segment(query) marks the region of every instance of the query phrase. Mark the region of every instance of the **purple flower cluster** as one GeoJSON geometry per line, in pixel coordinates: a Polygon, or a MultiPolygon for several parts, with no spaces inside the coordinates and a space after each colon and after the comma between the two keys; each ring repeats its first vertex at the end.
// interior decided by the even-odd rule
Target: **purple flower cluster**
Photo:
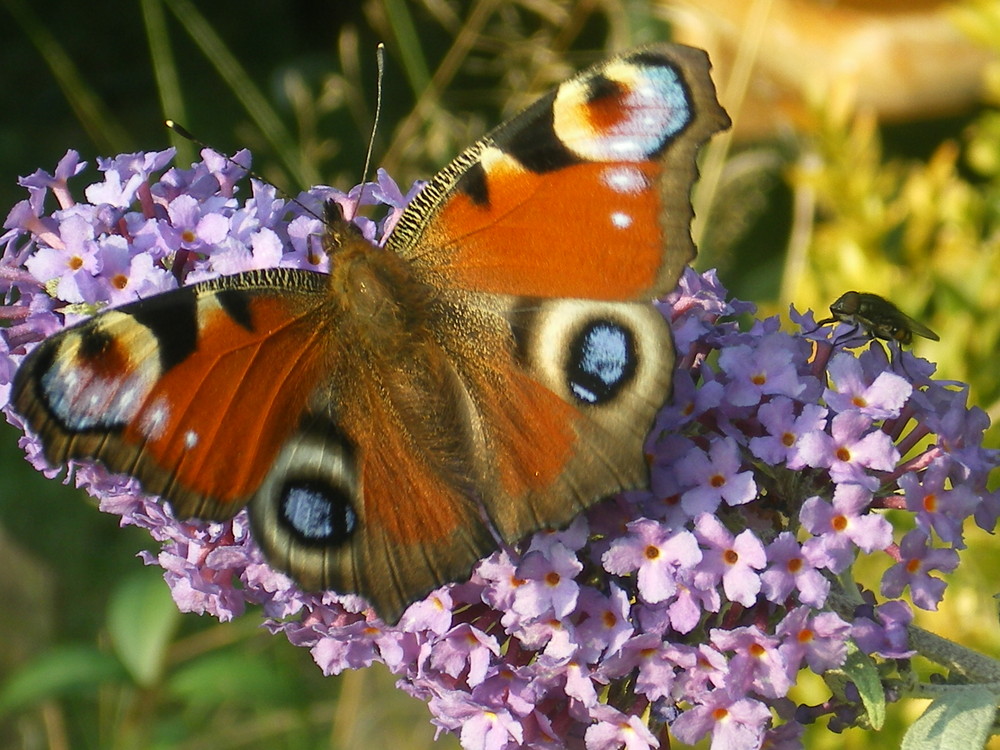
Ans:
{"type": "MultiPolygon", "coordinates": [[[[931,366],[906,352],[874,345],[857,352],[845,326],[817,329],[812,315],[792,316],[808,334],[782,332],[776,319],[758,320],[745,332],[733,321],[753,308],[727,299],[715,275],[689,272],[659,307],[672,325],[679,357],[671,402],[662,409],[646,446],[652,487],[604,501],[563,530],[542,532],[480,562],[469,581],[445,586],[410,607],[396,626],[387,627],[355,596],[304,593],[264,562],[242,514],[228,523],[181,523],[133,481],[81,462],[71,476],[125,522],[147,528],[164,546],[149,562],[161,565],[179,608],[230,619],[251,603],[262,606],[269,629],[308,649],[327,675],[382,662],[400,677],[401,688],[428,703],[438,728],[458,734],[465,748],[549,747],[656,748],[668,731],[684,743],[711,735],[714,748],[800,748],[805,714],[788,696],[802,669],[821,674],[844,663],[849,638],[868,654],[889,659],[908,656],[909,604],[935,610],[944,593],[943,574],[956,568],[968,517],[991,532],[1000,513],[1000,497],[985,485],[999,457],[981,446],[987,418],[957,385],[933,380],[931,366]],[[873,591],[839,590],[859,552],[884,562],[878,608],[873,591]],[[832,590],[860,605],[854,614],[829,608],[832,590]]],[[[345,194],[323,187],[288,203],[257,181],[248,200],[236,198],[246,153],[229,160],[208,151],[190,170],[167,168],[171,152],[129,155],[98,163],[104,181],[85,188],[86,202],[75,202],[66,182],[85,168],[70,151],[52,175],[40,171],[21,181],[30,195],[7,216],[0,276],[7,303],[0,311],[0,403],[6,404],[16,364],[34,343],[83,314],[214,275],[276,265],[324,270],[319,206],[334,199],[352,215],[358,204],[382,204],[389,210],[382,221],[356,220],[376,245],[391,229],[408,200],[387,176],[345,194]],[[45,213],[49,193],[59,207],[45,213]]],[[[34,465],[48,471],[34,437],[20,441],[34,465]]],[[[823,711],[843,716],[844,706],[831,701],[823,711]]],[[[21,426],[19,417],[4,406],[9,421],[21,426]]]]}

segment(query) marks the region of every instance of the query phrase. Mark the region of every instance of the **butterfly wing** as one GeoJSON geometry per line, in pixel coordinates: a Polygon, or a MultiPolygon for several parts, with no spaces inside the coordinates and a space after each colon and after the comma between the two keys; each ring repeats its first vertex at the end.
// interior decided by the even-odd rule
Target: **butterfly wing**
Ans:
{"type": "Polygon", "coordinates": [[[730,121],[717,101],[704,51],[672,45],[658,45],[623,54],[581,73],[461,154],[414,199],[387,244],[463,312],[443,340],[475,405],[480,444],[490,459],[486,482],[477,488],[490,518],[509,543],[542,526],[558,526],[601,497],[649,481],[642,446],[654,416],[669,394],[673,349],[669,329],[649,300],[670,290],[695,252],[690,235],[690,191],[697,173],[695,158],[700,145],[730,121]],[[465,344],[482,340],[484,328],[496,329],[486,355],[465,344]]]}
{"type": "Polygon", "coordinates": [[[716,100],[707,55],[701,50],[675,45],[656,45],[627,53],[580,73],[462,153],[414,198],[386,245],[445,287],[507,295],[595,299],[646,300],[671,290],[696,252],[690,236],[690,192],[697,174],[695,155],[710,135],[729,126],[729,118],[716,100]]]}
{"type": "Polygon", "coordinates": [[[168,497],[180,515],[222,520],[235,514],[256,491],[284,440],[295,430],[317,381],[323,374],[328,347],[318,343],[330,335],[323,314],[325,276],[315,273],[277,269],[240,274],[175,290],[113,309],[50,337],[32,351],[19,368],[13,384],[12,403],[43,442],[46,457],[54,466],[73,458],[97,458],[113,471],[136,475],[147,491],[168,497]]]}

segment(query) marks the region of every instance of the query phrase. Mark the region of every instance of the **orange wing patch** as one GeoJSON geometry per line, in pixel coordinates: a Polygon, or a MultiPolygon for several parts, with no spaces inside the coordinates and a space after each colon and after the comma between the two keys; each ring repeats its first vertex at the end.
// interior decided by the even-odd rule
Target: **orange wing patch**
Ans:
{"type": "Polygon", "coordinates": [[[427,244],[442,250],[433,269],[457,287],[496,294],[618,300],[635,299],[653,288],[663,261],[663,232],[659,223],[660,201],[656,184],[661,167],[657,162],[581,163],[541,175],[518,166],[517,162],[493,149],[486,149],[483,158],[488,199],[482,202],[469,193],[458,191],[448,200],[428,230],[427,244]]]}
{"type": "MultiPolygon", "coordinates": [[[[322,374],[325,348],[317,340],[324,335],[324,328],[310,315],[294,314],[278,299],[257,297],[250,302],[253,330],[241,326],[220,308],[200,310],[198,348],[193,354],[167,371],[151,390],[135,420],[130,422],[123,435],[126,442],[140,445],[159,468],[172,474],[184,488],[223,503],[245,502],[263,480],[287,436],[293,432],[322,374]]],[[[181,514],[203,513],[204,508],[190,508],[181,502],[181,514]]]]}
{"type": "Polygon", "coordinates": [[[520,498],[532,492],[542,491],[555,486],[557,479],[565,469],[576,443],[574,421],[580,417],[579,411],[532,378],[511,368],[497,397],[486,401],[489,411],[484,420],[491,426],[491,438],[495,445],[495,457],[504,491],[513,498],[520,498]]]}

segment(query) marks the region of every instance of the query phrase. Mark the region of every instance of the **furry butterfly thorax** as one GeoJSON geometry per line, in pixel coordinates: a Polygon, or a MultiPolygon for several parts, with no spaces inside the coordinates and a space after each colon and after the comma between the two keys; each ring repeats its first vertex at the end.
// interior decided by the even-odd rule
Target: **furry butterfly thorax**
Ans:
{"type": "Polygon", "coordinates": [[[145,491],[163,496],[180,516],[224,521],[248,506],[253,535],[274,567],[290,574],[304,589],[360,593],[391,623],[409,603],[438,586],[467,577],[477,559],[538,529],[559,527],[605,496],[649,483],[642,443],[669,394],[674,355],[669,326],[651,300],[670,291],[695,252],[689,231],[697,149],[730,121],[716,99],[705,52],[666,43],[624,53],[583,71],[477,142],[436,175],[408,205],[383,248],[376,248],[338,214],[330,215],[323,245],[331,259],[329,274],[284,267],[223,276],[110,309],[48,338],[26,357],[15,378],[11,399],[55,466],[72,459],[92,459],[139,479],[145,491]]]}

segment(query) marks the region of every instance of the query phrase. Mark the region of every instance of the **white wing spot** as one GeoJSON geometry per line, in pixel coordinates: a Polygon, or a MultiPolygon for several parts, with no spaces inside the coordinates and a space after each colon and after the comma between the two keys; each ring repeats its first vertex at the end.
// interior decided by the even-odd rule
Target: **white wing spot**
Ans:
{"type": "Polygon", "coordinates": [[[603,170],[601,181],[614,192],[625,195],[636,195],[648,188],[648,181],[640,169],[630,166],[617,166],[603,170]]]}
{"type": "Polygon", "coordinates": [[[626,229],[632,225],[633,221],[631,216],[623,212],[615,211],[617,212],[612,212],[611,217],[612,224],[619,229],[626,229]]]}
{"type": "Polygon", "coordinates": [[[149,440],[157,440],[162,437],[167,423],[170,417],[170,409],[165,399],[160,398],[152,407],[144,412],[141,418],[139,428],[142,434],[149,440]]]}
{"type": "Polygon", "coordinates": [[[198,444],[199,438],[198,433],[193,430],[190,430],[185,433],[184,440],[185,447],[190,450],[194,448],[198,444]]]}
{"type": "Polygon", "coordinates": [[[139,385],[133,377],[127,383],[121,390],[119,394],[118,407],[121,414],[130,414],[139,405],[140,391],[139,385]]]}

